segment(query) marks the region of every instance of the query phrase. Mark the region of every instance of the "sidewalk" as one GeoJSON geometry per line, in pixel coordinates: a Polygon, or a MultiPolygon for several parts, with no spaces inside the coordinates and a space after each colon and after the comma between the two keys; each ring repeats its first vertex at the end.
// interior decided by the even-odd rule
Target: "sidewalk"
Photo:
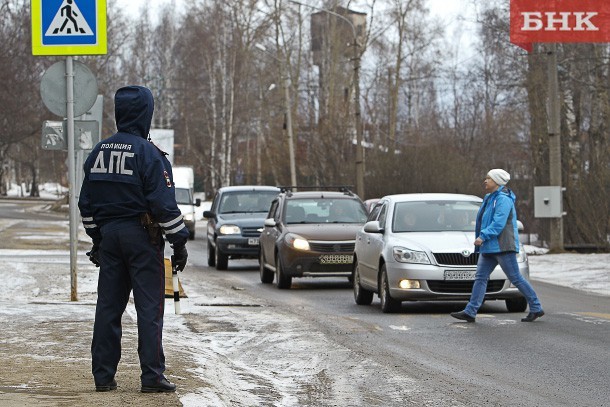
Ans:
{"type": "MultiPolygon", "coordinates": [[[[79,302],[70,302],[69,252],[62,251],[0,250],[0,257],[5,261],[0,273],[3,282],[0,286],[0,342],[1,346],[0,361],[3,367],[0,371],[0,406],[104,406],[112,405],[181,406],[177,393],[152,396],[139,393],[139,370],[137,354],[137,338],[134,305],[130,304],[124,318],[123,357],[117,379],[122,392],[96,393],[90,371],[90,347],[95,308],[97,272],[85,265],[86,257],[80,255],[78,276],[79,302]]],[[[181,385],[175,376],[188,376],[184,370],[177,371],[170,368],[167,372],[181,385]]],[[[169,363],[173,365],[188,367],[184,363],[169,363]]],[[[173,360],[178,355],[172,351],[173,360]]]]}

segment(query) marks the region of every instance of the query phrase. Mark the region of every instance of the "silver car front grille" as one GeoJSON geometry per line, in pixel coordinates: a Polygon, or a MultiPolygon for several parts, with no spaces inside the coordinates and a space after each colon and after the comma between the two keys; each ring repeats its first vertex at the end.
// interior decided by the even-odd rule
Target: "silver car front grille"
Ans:
{"type": "Polygon", "coordinates": [[[467,257],[460,253],[433,253],[436,261],[439,265],[456,266],[476,266],[479,258],[479,253],[470,253],[467,257]]]}

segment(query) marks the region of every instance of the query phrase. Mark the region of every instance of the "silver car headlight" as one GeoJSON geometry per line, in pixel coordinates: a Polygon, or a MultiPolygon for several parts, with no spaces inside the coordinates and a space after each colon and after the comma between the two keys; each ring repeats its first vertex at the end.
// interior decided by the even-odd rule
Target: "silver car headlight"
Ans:
{"type": "Polygon", "coordinates": [[[431,263],[426,253],[424,252],[412,250],[402,247],[396,246],[398,247],[393,247],[393,255],[395,260],[399,262],[406,263],[431,264],[431,263]]]}
{"type": "Polygon", "coordinates": [[[192,213],[188,213],[183,215],[184,220],[191,221],[195,220],[194,219],[194,215],[192,213]]]}
{"type": "Polygon", "coordinates": [[[219,232],[220,234],[225,235],[240,234],[241,232],[240,228],[238,226],[229,224],[225,224],[220,227],[219,232]]]}
{"type": "Polygon", "coordinates": [[[285,242],[290,246],[298,250],[309,251],[310,247],[308,241],[304,238],[298,235],[290,233],[288,233],[285,237],[285,242]]]}

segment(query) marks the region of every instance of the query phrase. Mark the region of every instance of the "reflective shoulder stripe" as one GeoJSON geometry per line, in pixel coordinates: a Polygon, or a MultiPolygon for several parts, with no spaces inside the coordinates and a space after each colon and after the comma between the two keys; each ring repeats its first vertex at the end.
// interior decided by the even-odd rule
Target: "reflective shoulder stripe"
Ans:
{"type": "Polygon", "coordinates": [[[92,229],[97,228],[97,225],[95,224],[84,224],[84,228],[88,229],[92,229]]]}
{"type": "Polygon", "coordinates": [[[82,218],[83,222],[92,222],[94,221],[93,217],[84,217],[82,218]]]}
{"type": "Polygon", "coordinates": [[[183,216],[182,214],[180,215],[174,219],[163,223],[159,222],[159,225],[165,228],[174,224],[182,220],[183,216]]]}

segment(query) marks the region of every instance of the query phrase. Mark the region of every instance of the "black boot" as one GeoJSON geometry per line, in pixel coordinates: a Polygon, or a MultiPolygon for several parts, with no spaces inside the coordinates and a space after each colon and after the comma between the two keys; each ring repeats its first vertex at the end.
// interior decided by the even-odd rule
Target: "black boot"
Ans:
{"type": "Polygon", "coordinates": [[[523,322],[532,322],[541,317],[545,315],[544,311],[540,310],[542,311],[536,312],[531,312],[525,317],[520,320],[523,322]]]}
{"type": "Polygon", "coordinates": [[[105,384],[96,384],[96,391],[99,392],[105,392],[118,389],[117,388],[117,384],[116,380],[113,379],[113,380],[105,384]]]}
{"type": "Polygon", "coordinates": [[[169,392],[176,392],[176,385],[169,382],[166,378],[162,378],[158,383],[150,385],[146,385],[142,384],[141,392],[146,393],[169,392]]]}
{"type": "Polygon", "coordinates": [[[469,322],[475,322],[475,317],[473,317],[467,314],[463,311],[459,311],[461,312],[452,312],[450,315],[455,318],[461,320],[463,320],[469,322]]]}

